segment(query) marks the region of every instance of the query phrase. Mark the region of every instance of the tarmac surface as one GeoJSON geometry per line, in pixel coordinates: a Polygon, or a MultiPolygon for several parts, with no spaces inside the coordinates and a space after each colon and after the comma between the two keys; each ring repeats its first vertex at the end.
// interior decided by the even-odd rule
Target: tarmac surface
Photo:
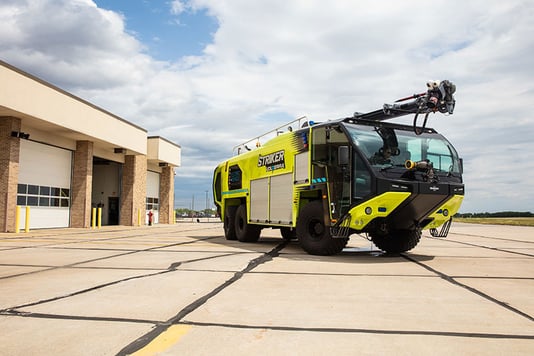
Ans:
{"type": "Polygon", "coordinates": [[[228,355],[371,355],[384,354],[407,355],[504,355],[534,355],[534,227],[524,227],[454,224],[447,239],[433,239],[426,233],[418,246],[410,252],[392,256],[383,254],[364,238],[353,234],[346,249],[337,256],[310,256],[295,242],[288,243],[281,239],[277,230],[263,230],[261,240],[255,244],[224,240],[222,224],[211,222],[173,224],[148,227],[104,227],[98,230],[82,229],[41,230],[17,234],[0,234],[0,355],[228,355]]]}

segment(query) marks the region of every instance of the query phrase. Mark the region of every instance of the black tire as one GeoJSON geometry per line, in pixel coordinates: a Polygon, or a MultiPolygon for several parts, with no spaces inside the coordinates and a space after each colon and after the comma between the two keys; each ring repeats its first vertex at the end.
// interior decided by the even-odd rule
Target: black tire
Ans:
{"type": "Polygon", "coordinates": [[[283,227],[279,229],[283,238],[284,239],[288,241],[297,239],[296,229],[294,228],[283,227]]]}
{"type": "Polygon", "coordinates": [[[235,230],[237,239],[242,242],[255,242],[259,239],[261,231],[261,227],[252,224],[248,224],[246,204],[241,204],[237,209],[235,217],[235,230]]]}
{"type": "Polygon", "coordinates": [[[300,213],[297,223],[297,236],[303,249],[308,253],[314,255],[333,255],[341,252],[348,242],[348,238],[332,238],[329,227],[325,225],[324,221],[322,203],[319,201],[313,201],[304,206],[300,213]]]}
{"type": "Polygon", "coordinates": [[[419,243],[421,236],[421,229],[416,229],[414,230],[397,230],[385,235],[379,234],[371,234],[371,238],[373,242],[379,249],[388,253],[400,253],[408,251],[412,249],[419,243]]]}
{"type": "Polygon", "coordinates": [[[223,222],[225,238],[228,240],[237,240],[236,232],[235,227],[235,218],[237,207],[235,206],[227,206],[225,210],[223,222]]]}

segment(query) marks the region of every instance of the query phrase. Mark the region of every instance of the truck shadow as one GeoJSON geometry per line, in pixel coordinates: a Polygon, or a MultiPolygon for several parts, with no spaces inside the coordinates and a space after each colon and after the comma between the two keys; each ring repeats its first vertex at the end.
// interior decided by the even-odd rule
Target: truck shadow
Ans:
{"type": "Polygon", "coordinates": [[[319,256],[307,254],[301,247],[298,241],[291,241],[286,248],[281,251],[281,256],[296,259],[328,261],[347,263],[377,264],[390,263],[408,263],[411,262],[402,255],[410,256],[411,259],[415,259],[419,261],[428,261],[434,259],[434,256],[419,254],[417,252],[417,247],[411,251],[403,253],[387,253],[378,249],[368,241],[362,241],[357,237],[352,237],[345,248],[339,254],[328,256],[319,256]]]}
{"type": "Polygon", "coordinates": [[[215,239],[210,239],[210,243],[215,243],[233,250],[237,249],[249,252],[267,253],[275,249],[279,248],[278,257],[294,260],[319,261],[329,261],[341,263],[366,263],[370,264],[391,263],[408,263],[410,262],[404,255],[410,256],[411,259],[415,259],[419,261],[427,261],[432,260],[435,256],[423,255],[417,253],[417,247],[410,251],[400,254],[385,253],[374,246],[371,242],[357,236],[353,235],[350,239],[347,245],[339,254],[328,256],[311,255],[304,251],[297,240],[286,241],[282,238],[273,236],[273,232],[266,236],[261,236],[259,241],[245,243],[233,240],[231,241],[227,240],[222,236],[215,239]]]}

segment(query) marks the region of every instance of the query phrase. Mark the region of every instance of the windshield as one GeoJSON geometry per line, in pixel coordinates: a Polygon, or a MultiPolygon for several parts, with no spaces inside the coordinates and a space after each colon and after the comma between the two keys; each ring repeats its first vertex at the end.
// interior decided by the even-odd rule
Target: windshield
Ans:
{"type": "Polygon", "coordinates": [[[429,160],[433,165],[434,170],[438,173],[460,173],[458,156],[455,150],[449,142],[439,134],[426,132],[420,135],[416,135],[412,130],[402,130],[397,128],[347,124],[346,128],[353,141],[365,157],[374,168],[379,168],[399,166],[404,166],[406,160],[418,161],[425,160],[429,160]]]}

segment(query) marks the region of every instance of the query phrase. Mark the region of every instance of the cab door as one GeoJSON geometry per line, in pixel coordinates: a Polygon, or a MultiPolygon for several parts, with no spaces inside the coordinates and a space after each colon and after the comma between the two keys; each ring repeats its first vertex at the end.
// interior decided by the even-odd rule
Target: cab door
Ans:
{"type": "Polygon", "coordinates": [[[344,214],[348,212],[351,204],[351,171],[352,151],[347,137],[339,126],[327,126],[323,127],[319,127],[313,130],[313,138],[312,163],[314,166],[314,178],[318,181],[322,180],[321,174],[326,182],[330,201],[330,211],[332,219],[340,219],[344,214]]]}

